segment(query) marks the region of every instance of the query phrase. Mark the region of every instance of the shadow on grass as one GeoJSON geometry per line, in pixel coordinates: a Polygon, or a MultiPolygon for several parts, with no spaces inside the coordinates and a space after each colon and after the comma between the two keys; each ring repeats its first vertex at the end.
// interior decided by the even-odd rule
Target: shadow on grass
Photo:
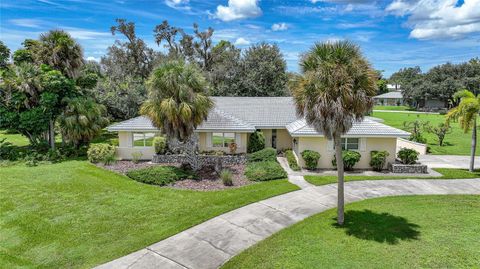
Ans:
{"type": "Polygon", "coordinates": [[[401,240],[417,240],[420,233],[417,229],[421,226],[408,222],[408,220],[402,217],[392,215],[388,213],[378,213],[368,210],[364,210],[362,211],[349,211],[345,212],[345,222],[342,227],[335,223],[334,226],[340,229],[345,229],[346,235],[354,236],[360,239],[374,241],[381,243],[396,244],[401,240]]]}

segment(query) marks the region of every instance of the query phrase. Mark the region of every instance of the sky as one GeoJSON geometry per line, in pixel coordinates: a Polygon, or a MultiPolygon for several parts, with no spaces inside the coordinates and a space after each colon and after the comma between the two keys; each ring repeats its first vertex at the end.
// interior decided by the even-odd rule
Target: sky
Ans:
{"type": "Polygon", "coordinates": [[[298,72],[298,57],[318,42],[348,39],[358,44],[367,58],[377,70],[383,70],[385,78],[403,67],[420,66],[424,72],[436,65],[448,62],[458,63],[480,56],[480,0],[389,0],[383,1],[349,0],[230,0],[208,1],[186,0],[108,0],[103,1],[81,0],[0,0],[0,39],[13,51],[20,47],[25,38],[37,38],[43,32],[53,29],[62,29],[69,32],[83,47],[86,58],[98,61],[119,36],[112,36],[110,29],[116,18],[123,18],[136,23],[137,33],[151,48],[164,51],[163,44],[159,46],[153,40],[153,28],[166,19],[171,25],[182,28],[190,34],[196,21],[202,30],[211,26],[214,30],[214,42],[225,40],[231,41],[241,48],[260,42],[276,43],[280,48],[290,71],[298,72]]]}

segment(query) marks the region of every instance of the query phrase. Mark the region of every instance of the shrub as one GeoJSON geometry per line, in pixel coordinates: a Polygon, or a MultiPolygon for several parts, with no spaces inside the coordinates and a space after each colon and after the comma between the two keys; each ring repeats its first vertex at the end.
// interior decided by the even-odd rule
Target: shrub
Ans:
{"type": "Polygon", "coordinates": [[[271,148],[268,148],[249,154],[246,159],[250,162],[270,161],[276,161],[276,156],[277,154],[275,149],[271,148]]]}
{"type": "Polygon", "coordinates": [[[220,173],[220,178],[221,178],[224,185],[227,186],[233,186],[233,181],[232,179],[233,175],[231,171],[227,169],[223,169],[220,173]]]}
{"type": "Polygon", "coordinates": [[[286,150],[285,152],[285,156],[288,162],[290,168],[294,171],[299,171],[300,169],[299,165],[298,164],[296,159],[292,150],[286,150]]]}
{"type": "Polygon", "coordinates": [[[403,164],[415,164],[418,159],[419,152],[418,152],[415,150],[406,148],[401,148],[397,154],[397,157],[400,159],[403,164]]]}
{"type": "Polygon", "coordinates": [[[89,148],[87,152],[88,160],[93,163],[97,163],[102,162],[105,164],[109,164],[115,161],[115,146],[103,143],[99,143],[97,144],[92,144],[89,148]]]}
{"type": "Polygon", "coordinates": [[[134,152],[130,155],[132,155],[132,162],[136,164],[139,163],[140,160],[143,155],[143,153],[141,152],[134,152]]]}
{"type": "Polygon", "coordinates": [[[2,138],[4,139],[0,139],[0,160],[7,160],[14,161],[18,159],[19,155],[19,153],[14,145],[9,142],[6,141],[6,138],[2,138]]]}
{"type": "Polygon", "coordinates": [[[166,138],[164,137],[154,137],[153,142],[154,147],[156,154],[158,154],[162,155],[166,153],[167,149],[167,145],[166,138]]]}
{"type": "Polygon", "coordinates": [[[312,170],[316,169],[318,164],[318,161],[321,156],[318,152],[310,150],[306,150],[302,152],[301,155],[305,162],[307,169],[312,170]]]}
{"type": "Polygon", "coordinates": [[[247,147],[247,151],[248,153],[252,153],[263,149],[265,148],[265,138],[262,132],[260,131],[256,131],[250,135],[247,147]]]}
{"type": "Polygon", "coordinates": [[[134,170],[129,171],[125,174],[132,179],[143,183],[162,186],[172,183],[179,180],[188,179],[197,179],[196,175],[190,171],[184,170],[180,168],[172,166],[154,166],[150,167],[134,170]]]}
{"type": "Polygon", "coordinates": [[[386,161],[386,160],[389,155],[390,154],[386,151],[371,151],[370,154],[371,158],[370,162],[370,166],[376,171],[380,171],[384,168],[386,161]]]}
{"type": "Polygon", "coordinates": [[[256,162],[248,163],[245,169],[245,175],[249,180],[258,181],[266,181],[270,180],[286,178],[287,174],[283,169],[278,162],[274,161],[264,161],[260,162],[256,162]]]}
{"type": "MultiPolygon", "coordinates": [[[[352,170],[354,165],[360,160],[361,156],[361,155],[359,152],[347,150],[343,150],[345,151],[342,151],[342,157],[344,165],[344,170],[352,170]]],[[[333,157],[332,164],[335,168],[336,166],[336,156],[333,157]]]]}

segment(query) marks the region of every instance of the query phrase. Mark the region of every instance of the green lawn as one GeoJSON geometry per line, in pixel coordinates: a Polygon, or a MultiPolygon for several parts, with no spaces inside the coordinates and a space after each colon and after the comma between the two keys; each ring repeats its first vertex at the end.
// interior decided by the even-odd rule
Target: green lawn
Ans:
{"type": "Polygon", "coordinates": [[[272,236],[240,254],[227,263],[223,268],[391,268],[477,268],[480,264],[480,196],[455,196],[403,196],[372,199],[346,205],[345,226],[340,228],[335,225],[336,209],[331,210],[315,215],[272,236]]]}
{"type": "MultiPolygon", "coordinates": [[[[442,174],[442,176],[438,177],[423,177],[401,176],[390,176],[387,174],[384,176],[365,176],[345,175],[345,181],[353,181],[370,180],[409,179],[455,179],[476,178],[480,178],[480,171],[471,172],[467,171],[469,170],[461,169],[439,168],[432,169],[442,174]]],[[[333,183],[337,183],[337,176],[332,175],[326,176],[306,175],[304,177],[306,181],[317,186],[329,184],[333,183]]]]}
{"type": "MultiPolygon", "coordinates": [[[[439,146],[436,136],[426,132],[424,134],[431,149],[431,154],[442,155],[470,155],[471,137],[471,133],[464,133],[457,123],[452,123],[452,133],[446,135],[444,142],[444,146],[439,146]]],[[[426,121],[430,122],[433,126],[437,126],[440,122],[445,122],[445,116],[437,114],[402,113],[382,112],[373,112],[372,116],[383,119],[385,124],[401,129],[404,129],[403,122],[409,122],[417,120],[426,121]]],[[[477,155],[480,155],[478,148],[477,149],[477,155]]]]}
{"type": "Polygon", "coordinates": [[[62,163],[32,167],[27,167],[21,164],[0,168],[0,268],[88,268],[130,253],[163,239],[220,214],[256,201],[298,189],[285,180],[280,180],[258,183],[235,189],[211,192],[204,192],[177,190],[138,183],[126,177],[96,167],[84,161],[67,161],[62,163]]]}
{"type": "Polygon", "coordinates": [[[24,136],[20,134],[14,133],[8,133],[8,132],[4,130],[0,130],[0,139],[2,139],[6,138],[6,140],[14,145],[22,147],[23,146],[28,146],[29,144],[29,140],[24,136]]]}
{"type": "Polygon", "coordinates": [[[407,106],[374,106],[373,110],[383,110],[400,111],[404,111],[411,110],[411,108],[407,106]]]}

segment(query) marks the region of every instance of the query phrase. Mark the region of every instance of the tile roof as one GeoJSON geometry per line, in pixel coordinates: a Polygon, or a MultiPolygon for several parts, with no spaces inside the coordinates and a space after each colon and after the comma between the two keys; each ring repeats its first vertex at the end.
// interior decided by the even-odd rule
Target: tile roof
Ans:
{"type": "MultiPolygon", "coordinates": [[[[215,108],[211,110],[207,119],[197,129],[197,131],[212,131],[217,130],[221,131],[252,132],[256,129],[279,128],[286,128],[292,136],[310,136],[321,135],[311,127],[307,125],[304,119],[299,119],[296,114],[294,103],[292,97],[212,97],[215,103],[215,108]]],[[[410,133],[380,123],[378,119],[368,117],[362,122],[355,123],[347,135],[374,136],[392,136],[407,137],[410,133]]],[[[108,127],[108,131],[159,131],[146,116],[141,116],[135,118],[114,124],[108,127]]]]}
{"type": "MultiPolygon", "coordinates": [[[[359,136],[382,137],[408,137],[410,133],[381,123],[368,118],[366,118],[360,122],[354,122],[352,128],[347,132],[345,136],[359,136]]],[[[312,127],[308,125],[304,119],[300,119],[287,125],[286,127],[289,132],[292,136],[322,136],[323,134],[318,132],[312,127]]]]}
{"type": "Polygon", "coordinates": [[[375,96],[374,99],[378,98],[389,99],[400,99],[404,97],[400,91],[391,91],[393,92],[389,92],[375,96]]]}

